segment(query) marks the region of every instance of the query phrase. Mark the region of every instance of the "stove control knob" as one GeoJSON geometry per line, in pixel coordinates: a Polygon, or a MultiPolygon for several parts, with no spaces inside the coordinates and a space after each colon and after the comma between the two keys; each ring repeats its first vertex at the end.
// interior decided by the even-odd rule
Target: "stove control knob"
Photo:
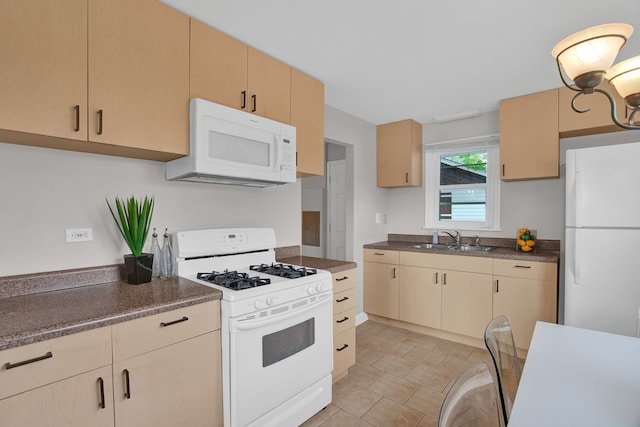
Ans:
{"type": "Polygon", "coordinates": [[[310,295],[314,295],[312,294],[316,293],[316,291],[314,287],[313,286],[309,286],[307,289],[307,293],[310,295]]]}
{"type": "Polygon", "coordinates": [[[272,306],[274,303],[274,301],[272,297],[270,296],[269,295],[266,299],[266,305],[268,306],[272,306]]]}
{"type": "Polygon", "coordinates": [[[316,287],[317,292],[321,292],[325,289],[324,288],[323,284],[317,284],[316,287]]]}
{"type": "Polygon", "coordinates": [[[256,299],[253,304],[256,309],[260,309],[264,307],[264,302],[260,299],[256,299]]]}

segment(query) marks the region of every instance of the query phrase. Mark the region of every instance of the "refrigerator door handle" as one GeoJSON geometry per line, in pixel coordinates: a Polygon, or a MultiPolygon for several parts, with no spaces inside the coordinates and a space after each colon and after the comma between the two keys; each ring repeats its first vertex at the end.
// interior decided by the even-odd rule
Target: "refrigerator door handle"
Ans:
{"type": "Polygon", "coordinates": [[[581,234],[581,230],[575,228],[573,235],[574,239],[573,244],[573,259],[574,281],[575,284],[581,284],[580,264],[579,260],[580,252],[580,242],[579,235],[581,234]]]}
{"type": "Polygon", "coordinates": [[[573,194],[574,199],[573,204],[575,226],[578,227],[582,226],[581,216],[580,213],[583,207],[579,206],[580,203],[581,187],[582,176],[580,172],[576,171],[575,174],[575,180],[574,184],[575,186],[573,194]]]}

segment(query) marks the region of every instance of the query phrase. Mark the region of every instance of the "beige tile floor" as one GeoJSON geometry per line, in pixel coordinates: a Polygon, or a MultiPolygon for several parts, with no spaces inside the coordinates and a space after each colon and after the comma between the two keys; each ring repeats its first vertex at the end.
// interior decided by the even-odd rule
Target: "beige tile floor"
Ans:
{"type": "Polygon", "coordinates": [[[483,361],[491,366],[491,359],[487,350],[453,342],[371,321],[367,321],[356,328],[356,364],[349,369],[348,375],[333,385],[333,402],[305,423],[304,427],[320,426],[325,427],[339,426],[414,427],[436,426],[440,406],[450,386],[460,373],[478,361],[483,361]]]}

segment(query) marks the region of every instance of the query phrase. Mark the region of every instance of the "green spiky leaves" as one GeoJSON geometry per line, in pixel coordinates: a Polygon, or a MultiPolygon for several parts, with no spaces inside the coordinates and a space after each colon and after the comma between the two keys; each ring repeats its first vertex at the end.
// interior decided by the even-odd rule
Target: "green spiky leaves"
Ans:
{"type": "Polygon", "coordinates": [[[107,204],[114,220],[120,232],[134,256],[139,256],[142,254],[144,245],[150,229],[151,220],[154,208],[154,198],[145,196],[144,200],[138,201],[133,195],[127,199],[115,198],[117,217],[108,199],[107,204]]]}

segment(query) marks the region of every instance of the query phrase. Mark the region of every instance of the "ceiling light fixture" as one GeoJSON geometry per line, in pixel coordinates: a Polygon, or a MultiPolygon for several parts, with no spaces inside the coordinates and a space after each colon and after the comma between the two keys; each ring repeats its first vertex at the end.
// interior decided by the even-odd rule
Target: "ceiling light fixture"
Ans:
{"type": "Polygon", "coordinates": [[[452,121],[467,118],[474,117],[480,115],[480,110],[475,109],[472,110],[445,115],[436,116],[433,118],[433,122],[440,123],[452,121]]]}
{"type": "Polygon", "coordinates": [[[625,129],[640,129],[640,124],[634,124],[634,116],[640,109],[640,55],[612,66],[618,53],[634,30],[630,25],[622,23],[616,23],[592,27],[571,35],[560,42],[553,48],[551,54],[556,60],[561,79],[564,85],[570,89],[578,92],[571,101],[571,108],[580,114],[589,111],[576,108],[575,102],[578,97],[584,94],[601,93],[607,97],[611,106],[611,116],[614,123],[618,126],[625,129]],[[626,106],[630,111],[628,124],[620,122],[617,117],[615,100],[610,93],[603,89],[597,87],[605,78],[625,100],[626,106]],[[573,81],[573,85],[569,84],[565,78],[564,73],[573,81]]]}

